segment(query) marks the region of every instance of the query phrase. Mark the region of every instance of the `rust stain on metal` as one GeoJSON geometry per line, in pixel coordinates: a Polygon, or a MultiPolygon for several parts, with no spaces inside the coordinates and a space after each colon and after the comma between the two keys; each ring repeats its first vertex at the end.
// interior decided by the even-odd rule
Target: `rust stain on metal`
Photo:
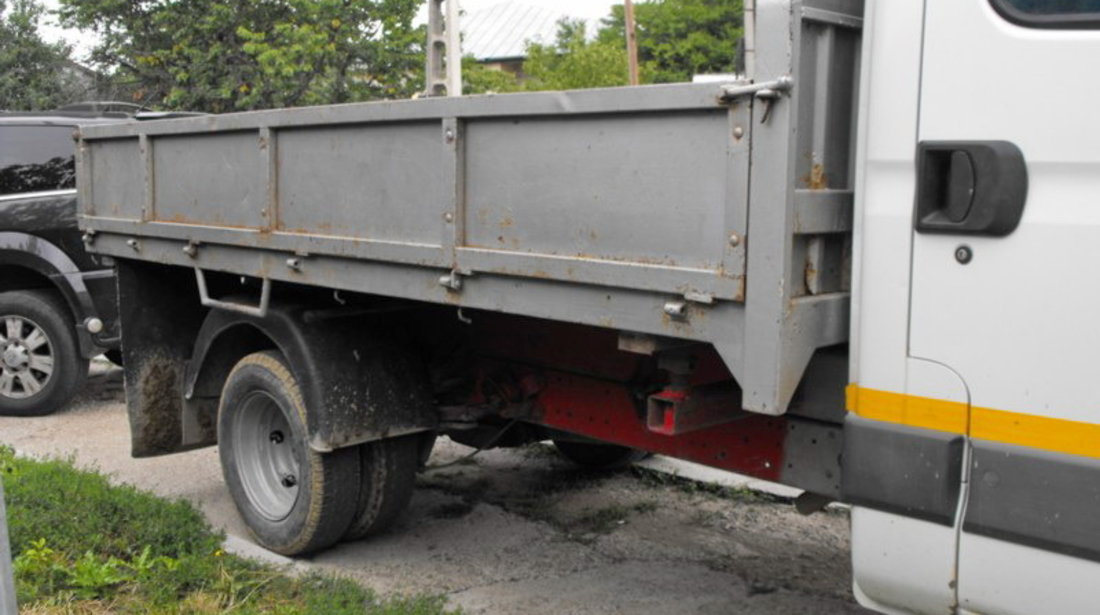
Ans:
{"type": "Polygon", "coordinates": [[[819,272],[813,265],[812,262],[808,261],[805,266],[805,283],[811,294],[816,285],[819,272]]]}
{"type": "Polygon", "coordinates": [[[811,190],[828,190],[828,178],[822,163],[816,163],[812,165],[809,175],[802,177],[803,183],[811,190]]]}

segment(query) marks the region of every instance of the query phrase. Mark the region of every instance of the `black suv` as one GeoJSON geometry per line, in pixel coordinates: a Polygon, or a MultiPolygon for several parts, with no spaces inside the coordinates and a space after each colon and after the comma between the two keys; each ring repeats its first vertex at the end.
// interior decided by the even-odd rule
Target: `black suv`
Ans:
{"type": "Polygon", "coordinates": [[[0,113],[0,415],[45,415],[64,406],[79,389],[87,375],[90,358],[105,353],[116,356],[119,340],[114,270],[110,260],[87,255],[77,225],[74,132],[83,125],[128,121],[133,112],[92,107],[35,113],[0,113]]]}

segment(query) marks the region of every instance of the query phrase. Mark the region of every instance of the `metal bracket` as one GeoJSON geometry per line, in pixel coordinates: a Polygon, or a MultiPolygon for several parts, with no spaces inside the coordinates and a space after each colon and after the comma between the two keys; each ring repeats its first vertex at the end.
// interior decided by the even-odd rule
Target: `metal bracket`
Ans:
{"type": "Polygon", "coordinates": [[[458,271],[451,271],[449,274],[440,277],[439,280],[440,285],[445,286],[448,290],[456,292],[461,291],[462,287],[462,280],[458,271]]]}
{"type": "Polygon", "coordinates": [[[262,278],[261,295],[259,305],[257,306],[228,301],[217,300],[210,297],[207,286],[204,273],[200,268],[196,267],[195,270],[201,306],[225,310],[259,318],[265,318],[269,309],[272,281],[267,278],[262,278]]]}
{"type": "Polygon", "coordinates": [[[646,422],[649,431],[668,436],[673,436],[731,422],[747,416],[741,409],[741,390],[723,383],[695,388],[671,384],[663,390],[648,397],[646,422]]]}
{"type": "Polygon", "coordinates": [[[694,291],[689,291],[684,293],[684,300],[689,302],[707,305],[713,305],[715,302],[714,296],[710,294],[694,291]]]}

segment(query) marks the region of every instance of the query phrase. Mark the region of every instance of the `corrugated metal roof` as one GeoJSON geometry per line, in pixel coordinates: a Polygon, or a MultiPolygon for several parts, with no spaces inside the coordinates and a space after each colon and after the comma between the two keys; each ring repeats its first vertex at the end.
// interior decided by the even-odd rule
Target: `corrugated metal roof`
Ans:
{"type": "Polygon", "coordinates": [[[550,9],[527,5],[516,2],[506,2],[463,15],[462,24],[463,39],[462,44],[464,55],[471,55],[482,61],[525,57],[527,43],[551,44],[555,41],[560,19],[570,16],[550,9]]]}

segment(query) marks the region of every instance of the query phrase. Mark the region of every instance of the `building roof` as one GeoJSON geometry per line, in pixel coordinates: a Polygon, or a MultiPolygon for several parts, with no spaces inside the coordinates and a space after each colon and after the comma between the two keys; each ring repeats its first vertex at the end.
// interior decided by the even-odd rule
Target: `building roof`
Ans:
{"type": "Polygon", "coordinates": [[[555,41],[560,20],[568,15],[551,9],[526,5],[518,2],[509,1],[463,15],[462,23],[463,40],[462,45],[464,55],[471,55],[480,61],[512,59],[525,57],[527,43],[551,44],[555,41]]]}

